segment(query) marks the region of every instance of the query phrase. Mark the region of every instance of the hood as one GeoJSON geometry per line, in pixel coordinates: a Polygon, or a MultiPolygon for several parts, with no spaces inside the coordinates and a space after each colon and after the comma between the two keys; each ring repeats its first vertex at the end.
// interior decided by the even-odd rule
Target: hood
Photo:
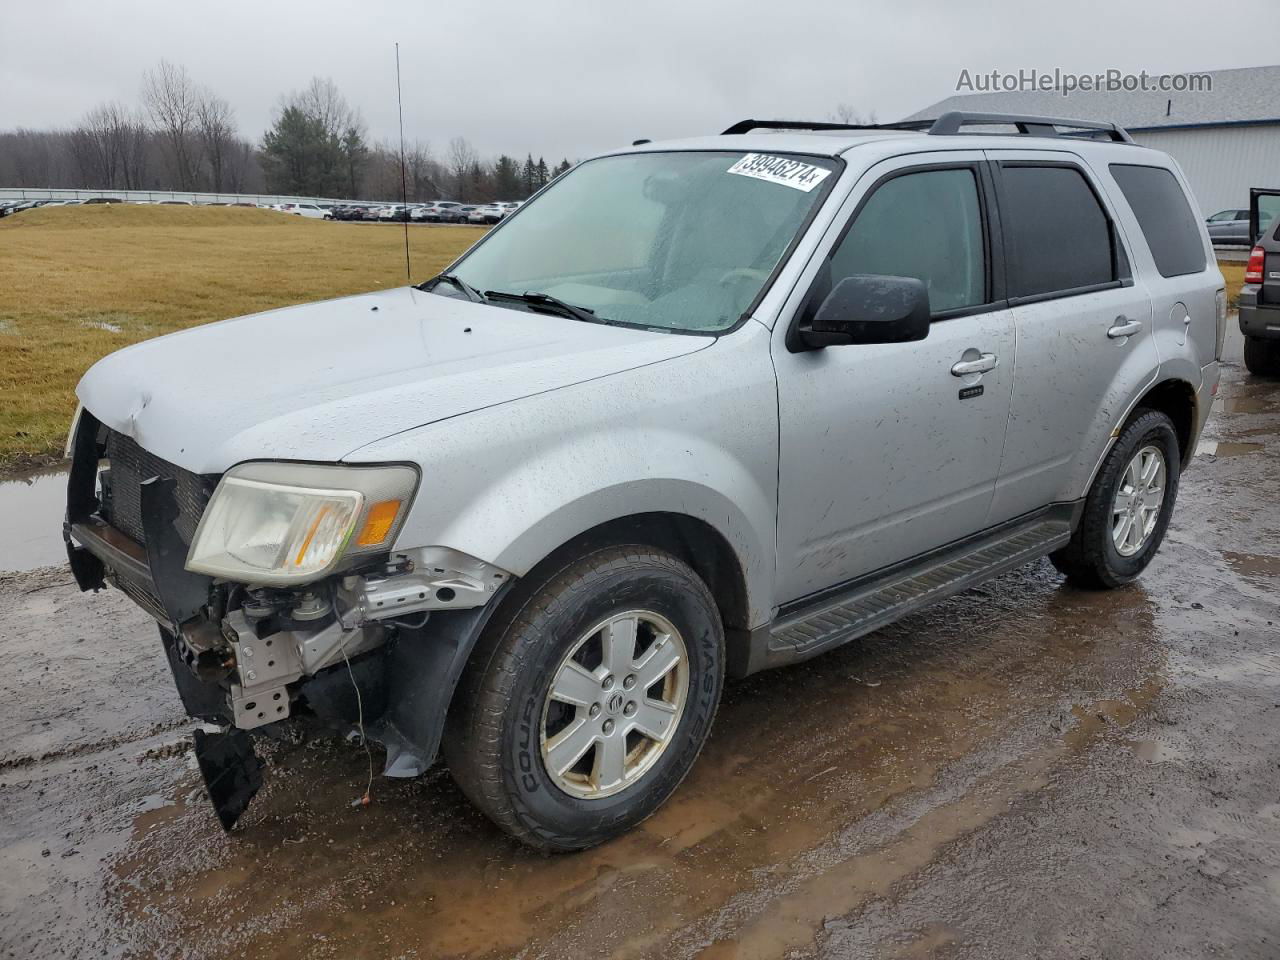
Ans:
{"type": "Polygon", "coordinates": [[[709,338],[620,328],[439,296],[407,287],[276,310],[198,327],[122,349],[93,365],[76,389],[82,405],[104,424],[130,436],[151,453],[196,473],[218,473],[246,459],[265,458],[336,461],[373,441],[432,422],[694,352],[712,343],[709,338]]]}

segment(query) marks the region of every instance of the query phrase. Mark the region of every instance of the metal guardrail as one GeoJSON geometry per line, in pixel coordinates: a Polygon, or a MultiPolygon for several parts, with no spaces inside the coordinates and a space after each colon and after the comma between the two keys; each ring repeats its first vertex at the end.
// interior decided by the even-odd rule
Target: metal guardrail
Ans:
{"type": "Polygon", "coordinates": [[[202,204],[252,203],[257,204],[305,203],[328,204],[349,203],[365,205],[388,205],[401,203],[400,199],[388,200],[359,200],[306,196],[294,196],[263,194],[212,193],[181,191],[105,190],[41,188],[14,188],[0,187],[0,200],[85,200],[102,197],[119,199],[125,201],[151,201],[174,200],[202,204]]]}

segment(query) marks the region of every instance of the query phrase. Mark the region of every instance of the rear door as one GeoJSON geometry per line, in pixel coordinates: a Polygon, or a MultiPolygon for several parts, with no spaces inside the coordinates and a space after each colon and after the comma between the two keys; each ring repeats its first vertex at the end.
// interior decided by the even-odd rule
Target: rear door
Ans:
{"type": "Polygon", "coordinates": [[[1158,365],[1147,290],[1133,281],[1127,246],[1111,205],[1081,157],[1062,151],[990,151],[1004,242],[1007,288],[1016,334],[1013,395],[1000,472],[992,503],[990,522],[1003,522],[1051,503],[1079,499],[1109,442],[1112,428],[1132,400],[1153,381],[1158,365]]]}

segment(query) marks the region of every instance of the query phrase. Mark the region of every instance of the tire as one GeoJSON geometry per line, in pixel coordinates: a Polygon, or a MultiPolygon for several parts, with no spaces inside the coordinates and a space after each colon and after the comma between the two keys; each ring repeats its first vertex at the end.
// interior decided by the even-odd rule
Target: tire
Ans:
{"type": "Polygon", "coordinates": [[[1244,362],[1246,367],[1252,374],[1269,378],[1280,377],[1280,340],[1273,340],[1254,337],[1245,337],[1244,354],[1244,362]]]}
{"type": "MultiPolygon", "coordinates": [[[[1051,562],[1073,585],[1090,589],[1111,589],[1131,582],[1147,567],[1163,540],[1177,495],[1181,456],[1176,430],[1170,418],[1162,412],[1139,407],[1126,425],[1105,458],[1087,496],[1081,520],[1068,545],[1050,555],[1051,562]],[[1163,481],[1159,498],[1159,510],[1150,529],[1139,542],[1124,542],[1125,553],[1117,542],[1117,493],[1128,486],[1127,472],[1137,456],[1149,450],[1159,453],[1163,469],[1163,481]]],[[[1137,515],[1153,503],[1150,493],[1143,491],[1137,515]]],[[[1128,531],[1131,537],[1139,536],[1131,521],[1128,531]]]]}
{"type": "Polygon", "coordinates": [[[530,846],[549,852],[586,849],[630,829],[652,814],[682,782],[703,746],[718,705],[724,678],[724,636],[718,609],[705,583],[682,560],[646,545],[598,548],[534,583],[519,583],[506,609],[498,612],[479,642],[455,694],[441,748],[455,780],[470,800],[502,829],[530,846]],[[656,656],[611,676],[608,667],[630,662],[617,653],[607,662],[604,635],[625,637],[635,621],[631,660],[642,661],[648,651],[656,656]],[[552,696],[553,680],[561,690],[567,680],[583,683],[579,706],[571,706],[552,696]],[[677,664],[649,686],[644,683],[660,656],[677,664]],[[563,768],[585,736],[598,737],[571,769],[563,768]],[[666,724],[662,743],[630,728],[651,722],[654,729],[666,724]],[[604,768],[621,771],[622,779],[609,779],[604,768]],[[622,757],[624,766],[609,765],[608,758],[622,757]],[[669,699],[680,706],[656,707],[669,699]]]}

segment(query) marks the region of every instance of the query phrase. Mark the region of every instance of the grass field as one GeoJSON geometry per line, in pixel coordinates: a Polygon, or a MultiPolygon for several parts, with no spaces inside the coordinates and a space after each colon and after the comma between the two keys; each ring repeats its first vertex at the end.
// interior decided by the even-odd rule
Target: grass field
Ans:
{"type": "MultiPolygon", "coordinates": [[[[95,360],[125,345],[190,326],[281,306],[405,284],[403,233],[399,225],[331,223],[255,209],[170,206],[94,205],[32,210],[0,220],[0,422],[0,469],[58,458],[74,406],[74,385],[95,360]]],[[[484,228],[413,226],[409,232],[415,282],[434,275],[483,234],[484,228]]]]}
{"type": "MultiPolygon", "coordinates": [[[[403,233],[399,226],[322,222],[257,209],[160,206],[93,205],[28,211],[0,221],[0,432],[0,469],[58,458],[74,406],[74,385],[95,360],[125,345],[190,326],[281,306],[404,284],[403,233]]],[[[483,228],[414,226],[409,231],[415,281],[434,275],[482,234],[483,228]]],[[[1243,264],[1222,264],[1232,305],[1243,281],[1243,264]]]]}

